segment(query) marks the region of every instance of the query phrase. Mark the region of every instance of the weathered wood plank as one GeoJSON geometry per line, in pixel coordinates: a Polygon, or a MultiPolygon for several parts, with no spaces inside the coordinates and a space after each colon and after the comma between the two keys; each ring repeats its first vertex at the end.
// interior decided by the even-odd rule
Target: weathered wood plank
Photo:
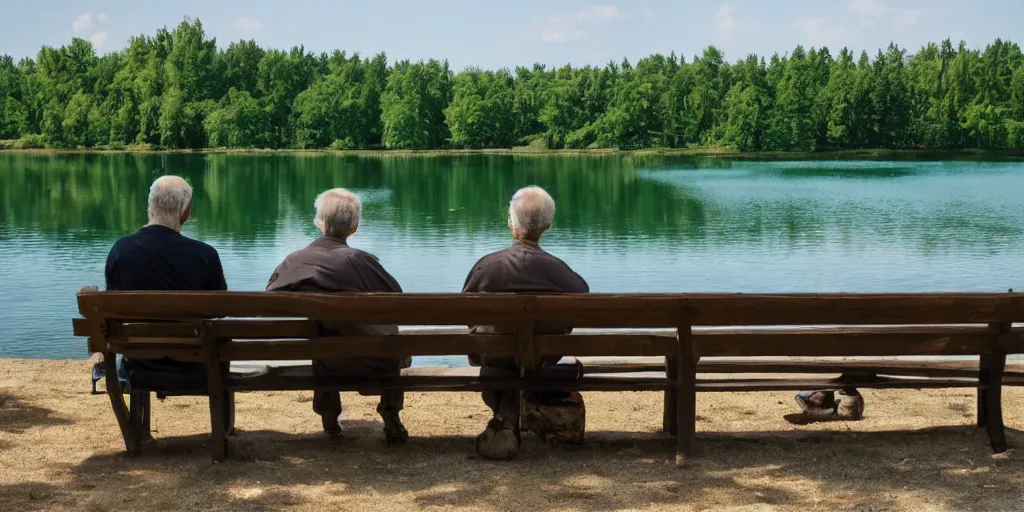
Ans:
{"type": "Polygon", "coordinates": [[[542,355],[558,355],[569,354],[575,356],[664,356],[675,355],[677,351],[675,338],[667,336],[638,334],[573,334],[569,335],[544,335],[536,337],[537,350],[542,355]]]}
{"type": "Polygon", "coordinates": [[[204,362],[205,358],[201,348],[170,348],[166,347],[140,348],[136,346],[130,346],[128,347],[119,347],[111,353],[117,353],[130,358],[153,359],[160,359],[166,357],[172,360],[187,362],[204,362]]]}
{"type": "MultiPolygon", "coordinates": [[[[698,380],[696,387],[699,392],[735,392],[758,391],[802,391],[816,389],[835,389],[848,384],[835,379],[805,379],[744,379],[698,380]]],[[[880,377],[876,382],[857,382],[855,386],[859,389],[910,389],[973,388],[978,384],[972,379],[936,379],[914,378],[890,378],[880,377]]]]}
{"type": "Polygon", "coordinates": [[[992,350],[991,335],[983,332],[917,333],[885,334],[838,334],[815,332],[804,334],[781,334],[767,332],[755,334],[723,334],[695,336],[697,351],[702,356],[734,357],[739,356],[768,356],[817,357],[859,356],[940,355],[975,355],[988,353],[992,350]]]}
{"type": "MultiPolygon", "coordinates": [[[[841,373],[845,371],[894,375],[916,375],[938,377],[969,377],[977,375],[978,364],[976,359],[854,359],[790,358],[768,359],[719,358],[702,360],[698,366],[698,373],[841,373]]],[[[662,371],[664,367],[664,357],[580,357],[584,374],[624,373],[662,371]]],[[[1024,364],[1019,361],[1009,366],[1005,376],[1024,376],[1024,364]]]]}
{"type": "Polygon", "coordinates": [[[245,316],[304,317],[368,323],[397,323],[407,325],[451,325],[494,324],[523,316],[526,304],[531,304],[529,315],[537,321],[553,320],[581,327],[671,327],[683,313],[696,325],[911,324],[1017,322],[1024,321],[1024,293],[832,294],[745,295],[741,294],[629,295],[602,294],[536,295],[497,294],[340,294],[243,292],[91,292],[79,294],[79,311],[86,317],[102,312],[111,318],[147,318],[158,312],[161,319],[245,316]]]}
{"type": "Polygon", "coordinates": [[[516,335],[399,335],[379,337],[328,337],[305,340],[244,341],[224,343],[220,348],[219,355],[221,361],[264,360],[299,360],[326,359],[340,357],[391,357],[437,355],[463,355],[476,352],[484,352],[493,357],[508,357],[513,358],[518,356],[516,335]]]}

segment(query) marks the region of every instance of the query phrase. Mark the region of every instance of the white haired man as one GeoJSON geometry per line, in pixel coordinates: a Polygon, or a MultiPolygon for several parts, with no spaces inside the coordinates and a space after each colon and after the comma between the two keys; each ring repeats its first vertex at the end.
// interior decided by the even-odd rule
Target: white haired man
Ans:
{"type": "MultiPolygon", "coordinates": [[[[106,290],[169,290],[186,291],[227,289],[220,259],[216,250],[208,244],[186,237],[180,233],[183,224],[189,219],[192,209],[192,188],[183,178],[175,176],[162,176],[152,183],[148,198],[148,224],[135,233],[122,238],[113,245],[106,261],[105,276],[106,290]]],[[[206,391],[206,372],[202,363],[175,361],[168,359],[145,359],[124,357],[119,366],[119,374],[135,387],[156,391],[159,395],[163,392],[206,391]]],[[[229,432],[233,423],[233,394],[226,395],[226,409],[229,413],[229,432]]],[[[133,395],[132,408],[136,407],[138,398],[141,407],[149,407],[149,392],[141,396],[133,395]]]]}
{"type": "MultiPolygon", "coordinates": [[[[540,187],[530,186],[518,190],[510,201],[508,223],[514,241],[511,246],[484,257],[475,264],[466,279],[463,292],[587,293],[590,289],[586,281],[561,260],[545,251],[539,245],[540,238],[553,222],[555,203],[551,196],[540,187]]],[[[581,442],[584,434],[585,410],[580,393],[540,391],[525,394],[528,412],[523,418],[523,428],[533,431],[549,442],[581,442]]],[[[520,405],[518,391],[486,391],[482,398],[495,414],[486,429],[477,439],[477,451],[486,458],[511,459],[518,453],[520,442],[519,423],[520,405]]],[[[486,354],[470,357],[470,364],[481,365],[481,376],[516,376],[520,372],[516,362],[510,359],[488,359],[486,354]]],[[[571,326],[537,326],[538,333],[563,333],[571,331],[571,326]]],[[[475,326],[474,332],[508,331],[505,326],[475,326]]],[[[562,356],[544,356],[541,361],[542,367],[556,364],[562,356]]]]}
{"type": "MultiPolygon", "coordinates": [[[[362,209],[361,201],[357,195],[343,188],[335,188],[322,193],[315,200],[315,224],[323,234],[305,248],[292,253],[275,269],[267,286],[267,291],[320,292],[402,292],[400,285],[383,267],[374,255],[348,246],[347,239],[357,231],[362,209]]],[[[379,376],[398,375],[401,369],[410,365],[411,358],[343,358],[326,361],[312,361],[316,377],[372,375],[379,376]]],[[[383,391],[377,410],[383,419],[385,437],[388,445],[403,444],[408,440],[408,433],[402,423],[399,414],[404,405],[404,393],[400,391],[383,391]]],[[[321,416],[324,430],[331,438],[337,438],[341,431],[338,419],[343,409],[338,391],[316,390],[314,394],[313,410],[321,416]]],[[[392,335],[398,332],[396,325],[361,325],[339,322],[322,324],[326,334],[339,335],[392,335]]]]}

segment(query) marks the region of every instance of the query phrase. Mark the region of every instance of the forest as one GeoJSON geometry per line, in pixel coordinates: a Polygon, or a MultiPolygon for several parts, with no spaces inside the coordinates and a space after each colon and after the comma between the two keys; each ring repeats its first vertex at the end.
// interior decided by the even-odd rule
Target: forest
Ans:
{"type": "Polygon", "coordinates": [[[206,34],[200,21],[186,18],[176,28],[131,38],[125,50],[99,55],[90,42],[77,38],[61,48],[43,47],[34,59],[0,56],[0,148],[196,148],[469,149],[532,146],[538,148],[730,148],[740,151],[827,151],[853,149],[1024,149],[1024,57],[1018,44],[997,39],[981,50],[947,40],[928,44],[913,54],[894,44],[874,55],[799,46],[788,53],[764,58],[753,54],[732,63],[713,45],[688,61],[680,56],[655,54],[636,61],[584,67],[535,65],[494,71],[475,68],[453,71],[446,60],[389,62],[384,53],[369,57],[338,51],[315,54],[297,46],[288,50],[264,49],[253,41],[234,42],[222,49],[206,34]]]}

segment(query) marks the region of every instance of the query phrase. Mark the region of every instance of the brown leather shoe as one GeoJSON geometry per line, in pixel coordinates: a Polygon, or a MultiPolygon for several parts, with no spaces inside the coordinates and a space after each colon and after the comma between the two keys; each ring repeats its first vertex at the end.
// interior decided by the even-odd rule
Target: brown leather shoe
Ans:
{"type": "Polygon", "coordinates": [[[385,435],[385,441],[388,446],[393,446],[404,445],[408,442],[409,436],[407,429],[404,426],[398,413],[390,413],[383,416],[384,424],[383,430],[385,435]]]}
{"type": "Polygon", "coordinates": [[[476,452],[486,459],[508,461],[514,459],[517,455],[521,446],[521,435],[515,427],[496,415],[489,423],[487,427],[476,439],[476,452]]]}

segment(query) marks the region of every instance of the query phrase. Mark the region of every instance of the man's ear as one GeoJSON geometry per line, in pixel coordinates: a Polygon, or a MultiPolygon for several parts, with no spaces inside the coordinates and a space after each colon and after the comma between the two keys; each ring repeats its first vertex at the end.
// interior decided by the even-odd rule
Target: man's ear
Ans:
{"type": "Polygon", "coordinates": [[[180,224],[182,225],[187,221],[190,216],[191,211],[192,207],[192,202],[191,199],[188,205],[182,215],[180,219],[180,224]]]}
{"type": "Polygon", "coordinates": [[[346,239],[347,238],[353,235],[358,231],[359,226],[358,222],[346,235],[346,239]]]}

